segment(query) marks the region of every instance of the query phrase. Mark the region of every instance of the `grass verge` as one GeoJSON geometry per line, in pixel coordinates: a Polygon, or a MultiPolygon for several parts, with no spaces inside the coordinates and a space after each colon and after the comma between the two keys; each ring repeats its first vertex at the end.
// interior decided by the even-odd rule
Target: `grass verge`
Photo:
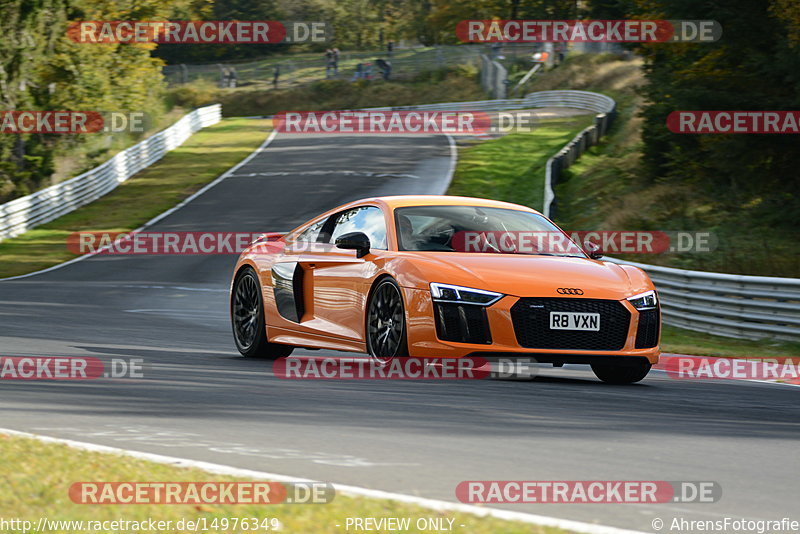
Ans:
{"type": "Polygon", "coordinates": [[[524,204],[538,210],[542,209],[546,161],[583,129],[590,125],[594,119],[590,114],[573,117],[540,121],[534,131],[514,133],[460,150],[457,168],[448,194],[487,198],[524,204]]]}
{"type": "MultiPolygon", "coordinates": [[[[233,518],[276,518],[281,522],[280,532],[297,533],[339,533],[345,530],[345,521],[348,517],[373,518],[410,518],[411,528],[405,532],[430,532],[415,529],[417,518],[453,518],[453,529],[476,534],[505,533],[556,534],[563,531],[552,528],[456,513],[437,512],[417,506],[384,500],[338,496],[329,504],[283,505],[158,505],[148,504],[126,505],[97,505],[72,503],[67,492],[73,483],[106,481],[173,482],[233,481],[242,479],[211,474],[195,469],[184,469],[113,454],[104,454],[78,450],[59,444],[47,444],[28,438],[0,435],[0,477],[5,482],[0,488],[0,517],[6,520],[14,518],[32,521],[35,529],[40,517],[46,517],[51,521],[83,521],[86,527],[89,521],[147,521],[151,518],[158,521],[172,521],[172,527],[161,532],[181,533],[195,531],[176,527],[179,520],[204,520],[209,524],[227,518],[233,525],[233,518]]],[[[48,533],[89,531],[73,526],[69,528],[51,528],[48,533]]],[[[216,528],[211,531],[233,533],[255,531],[241,528],[216,528]]],[[[138,532],[155,532],[144,528],[138,532]]]]}
{"type": "Polygon", "coordinates": [[[385,81],[380,79],[351,81],[340,79],[319,80],[305,85],[290,88],[268,89],[258,86],[245,86],[234,89],[220,89],[202,81],[172,88],[169,97],[177,106],[196,107],[220,101],[225,116],[263,116],[285,111],[309,111],[355,109],[369,107],[412,105],[441,102],[481,100],[487,97],[479,82],[477,68],[467,65],[457,65],[449,68],[421,72],[409,79],[385,81]]]}
{"type": "Polygon", "coordinates": [[[260,145],[268,135],[271,120],[224,119],[220,123],[202,130],[191,137],[181,146],[165,155],[163,159],[137,174],[103,197],[51,222],[31,230],[17,237],[0,242],[0,277],[19,275],[46,268],[77,257],[66,248],[66,240],[71,233],[79,231],[122,232],[130,231],[178,203],[243,159],[260,145]]]}
{"type": "Polygon", "coordinates": [[[683,354],[738,358],[797,358],[800,353],[800,343],[795,343],[765,340],[749,340],[725,337],[663,325],[661,349],[665,352],[683,354]]]}

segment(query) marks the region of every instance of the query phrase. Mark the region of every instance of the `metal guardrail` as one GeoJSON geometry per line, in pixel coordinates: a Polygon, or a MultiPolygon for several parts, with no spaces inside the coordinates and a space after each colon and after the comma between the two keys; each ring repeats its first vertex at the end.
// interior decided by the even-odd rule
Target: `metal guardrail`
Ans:
{"type": "Polygon", "coordinates": [[[583,91],[541,91],[528,94],[523,98],[438,103],[404,106],[364,108],[365,110],[378,111],[411,110],[472,111],[495,111],[549,107],[565,107],[590,111],[600,113],[608,113],[608,109],[615,109],[615,102],[610,98],[604,95],[583,91]]]}
{"type": "Polygon", "coordinates": [[[560,180],[562,171],[567,168],[590,147],[596,144],[601,136],[606,134],[616,115],[616,102],[608,96],[584,91],[550,91],[540,100],[552,103],[548,105],[576,107],[584,109],[589,109],[598,113],[595,119],[595,124],[585,129],[578,134],[556,154],[547,160],[546,167],[546,172],[544,189],[543,214],[550,218],[555,216],[557,204],[554,188],[560,180]],[[551,93],[564,93],[557,96],[551,93]]]}
{"type": "Polygon", "coordinates": [[[508,95],[507,79],[508,73],[506,68],[496,60],[492,59],[486,55],[482,55],[481,58],[480,78],[482,87],[492,98],[499,99],[505,99],[508,95]]]}
{"type": "MultiPolygon", "coordinates": [[[[646,271],[657,287],[661,301],[664,323],[692,330],[733,337],[752,339],[769,338],[788,341],[800,341],[800,279],[739,275],[678,269],[632,262],[615,258],[607,258],[616,263],[636,266],[646,271]]],[[[551,91],[527,95],[526,100],[544,106],[565,106],[598,111],[595,123],[581,132],[547,162],[543,214],[553,217],[557,205],[553,187],[557,184],[562,170],[568,167],[589,147],[597,143],[600,137],[606,133],[616,113],[616,105],[613,99],[602,95],[580,91],[551,91]]]]}
{"type": "Polygon", "coordinates": [[[757,276],[750,276],[678,269],[637,263],[614,258],[607,258],[616,263],[639,267],[647,272],[657,287],[661,301],[663,319],[664,323],[692,330],[733,337],[752,339],[770,338],[795,342],[800,341],[800,279],[757,276]]]}
{"type": "Polygon", "coordinates": [[[104,163],[71,179],[46,188],[27,196],[21,197],[0,205],[0,240],[18,235],[28,230],[57,218],[95,200],[109,192],[136,173],[162,158],[168,152],[179,146],[194,133],[203,128],[217,123],[221,118],[221,105],[213,105],[196,109],[183,117],[171,126],[120,152],[104,163]]]}

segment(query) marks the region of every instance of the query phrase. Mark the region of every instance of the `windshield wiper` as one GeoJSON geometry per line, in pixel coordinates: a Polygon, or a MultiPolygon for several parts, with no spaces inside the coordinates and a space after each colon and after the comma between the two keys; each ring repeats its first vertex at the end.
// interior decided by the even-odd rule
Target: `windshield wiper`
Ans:
{"type": "Polygon", "coordinates": [[[562,253],[561,254],[555,253],[536,252],[531,254],[536,255],[552,256],[563,257],[569,257],[580,258],[583,256],[578,255],[562,253]]]}

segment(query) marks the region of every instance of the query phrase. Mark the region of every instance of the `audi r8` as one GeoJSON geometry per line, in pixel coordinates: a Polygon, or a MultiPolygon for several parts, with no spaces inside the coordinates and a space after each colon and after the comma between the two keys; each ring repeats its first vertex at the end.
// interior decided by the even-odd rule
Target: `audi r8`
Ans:
{"type": "Polygon", "coordinates": [[[232,276],[230,306],[235,346],[246,357],[287,357],[295,347],[365,352],[383,365],[398,357],[443,358],[526,358],[546,365],[589,364],[599,379],[613,383],[639,382],[658,360],[661,317],[658,295],[649,277],[639,268],[601,260],[597,249],[580,247],[543,214],[525,206],[484,199],[449,196],[398,196],[364,199],[327,211],[286,234],[266,233],[241,253],[232,276]]]}

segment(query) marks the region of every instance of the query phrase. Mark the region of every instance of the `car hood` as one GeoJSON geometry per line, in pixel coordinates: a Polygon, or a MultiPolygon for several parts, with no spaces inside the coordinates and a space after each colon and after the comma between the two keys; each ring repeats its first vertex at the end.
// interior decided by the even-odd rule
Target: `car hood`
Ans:
{"type": "Polygon", "coordinates": [[[418,276],[413,285],[421,288],[432,282],[447,283],[494,291],[516,296],[565,296],[557,292],[557,288],[575,288],[583,291],[582,298],[621,299],[652,288],[648,277],[629,276],[629,271],[614,263],[583,258],[535,255],[486,254],[421,252],[410,255],[415,268],[410,270],[418,276]]]}

